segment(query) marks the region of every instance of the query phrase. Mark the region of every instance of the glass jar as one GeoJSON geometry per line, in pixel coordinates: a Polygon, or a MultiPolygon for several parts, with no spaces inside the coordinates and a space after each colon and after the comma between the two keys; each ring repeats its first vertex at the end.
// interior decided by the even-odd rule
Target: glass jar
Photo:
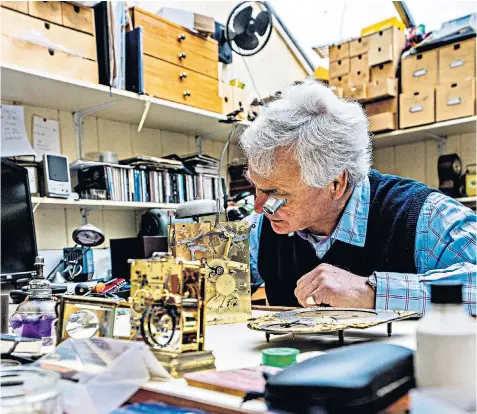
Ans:
{"type": "Polygon", "coordinates": [[[40,339],[47,337],[55,337],[55,332],[54,331],[55,327],[54,324],[57,317],[55,308],[56,306],[56,302],[50,299],[32,299],[30,298],[19,305],[16,311],[10,318],[10,323],[16,335],[22,337],[40,339]]]}
{"type": "Polygon", "coordinates": [[[61,377],[57,373],[44,370],[40,368],[27,367],[5,368],[0,373],[0,379],[1,391],[0,402],[1,400],[0,410],[2,414],[62,414],[62,408],[59,381],[61,377]]]}

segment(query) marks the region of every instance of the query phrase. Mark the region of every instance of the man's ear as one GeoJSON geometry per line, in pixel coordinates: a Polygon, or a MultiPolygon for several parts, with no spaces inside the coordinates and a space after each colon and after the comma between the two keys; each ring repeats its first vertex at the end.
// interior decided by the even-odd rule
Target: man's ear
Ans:
{"type": "Polygon", "coordinates": [[[341,175],[336,177],[331,184],[331,195],[333,200],[339,200],[345,193],[347,189],[348,183],[348,172],[346,168],[341,175]]]}

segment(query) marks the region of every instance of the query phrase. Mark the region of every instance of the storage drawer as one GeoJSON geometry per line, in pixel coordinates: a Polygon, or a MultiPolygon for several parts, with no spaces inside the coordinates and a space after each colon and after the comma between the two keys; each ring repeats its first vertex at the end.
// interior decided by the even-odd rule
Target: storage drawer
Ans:
{"type": "Polygon", "coordinates": [[[28,35],[38,32],[43,37],[53,44],[62,46],[68,50],[93,61],[97,61],[96,50],[96,44],[94,36],[73,30],[51,23],[45,22],[39,19],[7,9],[3,9],[1,15],[1,33],[6,36],[21,39],[28,35]]]}
{"type": "Polygon", "coordinates": [[[345,58],[345,59],[332,62],[330,62],[330,68],[329,70],[330,74],[330,78],[334,78],[345,75],[349,74],[350,70],[350,60],[349,58],[345,58]]]}
{"type": "Polygon", "coordinates": [[[181,67],[153,57],[144,55],[144,76],[146,92],[156,97],[196,107],[215,112],[222,113],[222,102],[219,96],[218,89],[218,80],[190,70],[185,70],[181,67]]]}
{"type": "Polygon", "coordinates": [[[389,131],[396,130],[397,128],[397,117],[396,113],[390,112],[384,112],[379,114],[368,116],[369,124],[369,130],[374,133],[389,131]]]}
{"type": "Polygon", "coordinates": [[[62,21],[64,26],[80,31],[92,34],[96,33],[95,32],[94,19],[94,10],[91,8],[75,5],[68,3],[62,2],[61,7],[62,21]]]}
{"type": "Polygon", "coordinates": [[[433,88],[437,85],[438,77],[437,71],[438,69],[438,57],[437,50],[432,50],[426,52],[408,56],[401,61],[402,66],[401,79],[401,84],[403,93],[413,92],[418,89],[425,87],[433,88]]]}
{"type": "Polygon", "coordinates": [[[331,78],[329,82],[329,86],[332,87],[339,88],[343,90],[347,89],[349,85],[349,76],[347,75],[342,75],[344,76],[339,76],[335,78],[331,78]]]}
{"type": "Polygon", "coordinates": [[[345,43],[333,46],[332,45],[329,49],[329,58],[330,62],[333,62],[339,60],[344,59],[349,57],[349,50],[350,44],[351,43],[347,42],[345,43]]]}
{"type": "Polygon", "coordinates": [[[368,61],[367,54],[360,54],[350,59],[350,66],[349,81],[350,85],[355,85],[364,83],[368,83],[370,80],[370,70],[368,65],[368,61]]]}
{"type": "Polygon", "coordinates": [[[475,115],[475,80],[472,79],[445,85],[441,85],[436,88],[436,122],[475,115]]]}
{"type": "Polygon", "coordinates": [[[438,50],[439,56],[439,84],[458,82],[471,79],[475,76],[475,69],[476,51],[475,38],[459,42],[443,47],[438,50]]]}
{"type": "Polygon", "coordinates": [[[435,122],[435,92],[433,88],[424,88],[415,92],[399,94],[400,105],[399,116],[399,124],[400,128],[404,128],[427,124],[435,122]]]}
{"type": "Polygon", "coordinates": [[[355,57],[353,56],[364,54],[368,52],[368,42],[369,38],[368,37],[364,37],[352,41],[350,42],[349,51],[349,56],[351,57],[355,57]]]}
{"type": "Polygon", "coordinates": [[[1,7],[8,8],[23,13],[28,14],[28,1],[2,1],[1,3],[1,7]]]}
{"type": "Polygon", "coordinates": [[[395,66],[393,62],[389,62],[389,63],[380,64],[375,66],[371,68],[370,72],[371,82],[382,81],[389,78],[393,80],[396,76],[395,70],[395,66]]]}
{"type": "Polygon", "coordinates": [[[62,20],[61,5],[60,1],[30,1],[28,6],[30,15],[37,17],[43,20],[59,24],[63,24],[62,20]]]}
{"type": "Polygon", "coordinates": [[[98,83],[98,73],[97,62],[57,51],[50,50],[44,47],[12,38],[2,35],[1,61],[5,63],[11,63],[31,69],[47,72],[67,78],[71,78],[94,83],[98,83]]]}
{"type": "Polygon", "coordinates": [[[405,39],[404,33],[397,28],[393,27],[368,36],[368,61],[370,66],[374,66],[381,63],[392,62],[397,66],[405,39]]]}
{"type": "Polygon", "coordinates": [[[144,54],[158,58],[180,66],[185,69],[190,69],[218,80],[218,45],[215,40],[208,38],[203,38],[193,34],[187,30],[164,19],[141,10],[133,8],[133,19],[135,27],[142,26],[144,30],[144,54]]]}

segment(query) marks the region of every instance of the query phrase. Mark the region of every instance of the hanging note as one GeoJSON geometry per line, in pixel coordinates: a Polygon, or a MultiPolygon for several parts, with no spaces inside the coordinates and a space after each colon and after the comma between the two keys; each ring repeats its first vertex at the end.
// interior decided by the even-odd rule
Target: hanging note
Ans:
{"type": "Polygon", "coordinates": [[[1,121],[1,156],[4,157],[23,156],[28,155],[36,155],[27,137],[24,118],[24,110],[23,106],[11,105],[4,105],[0,105],[1,121]]]}
{"type": "Polygon", "coordinates": [[[37,160],[41,160],[42,154],[61,154],[59,134],[59,122],[56,120],[50,120],[37,116],[33,116],[33,145],[37,155],[37,160]]]}

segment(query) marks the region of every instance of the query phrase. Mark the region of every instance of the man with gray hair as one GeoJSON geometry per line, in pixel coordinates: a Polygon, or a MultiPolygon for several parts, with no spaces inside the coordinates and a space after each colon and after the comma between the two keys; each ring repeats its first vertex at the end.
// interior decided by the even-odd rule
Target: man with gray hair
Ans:
{"type": "Polygon", "coordinates": [[[303,83],[288,88],[281,97],[267,106],[240,139],[240,144],[248,161],[248,178],[256,189],[255,212],[249,219],[254,223],[250,237],[252,275],[255,287],[264,282],[268,300],[271,305],[296,306],[312,306],[324,304],[341,307],[411,310],[424,313],[429,300],[429,282],[442,279],[462,282],[464,303],[471,313],[475,314],[476,239],[476,217],[472,210],[420,182],[392,175],[384,175],[372,169],[371,145],[366,116],[360,104],[335,97],[332,91],[317,81],[308,80],[303,83]]]}

